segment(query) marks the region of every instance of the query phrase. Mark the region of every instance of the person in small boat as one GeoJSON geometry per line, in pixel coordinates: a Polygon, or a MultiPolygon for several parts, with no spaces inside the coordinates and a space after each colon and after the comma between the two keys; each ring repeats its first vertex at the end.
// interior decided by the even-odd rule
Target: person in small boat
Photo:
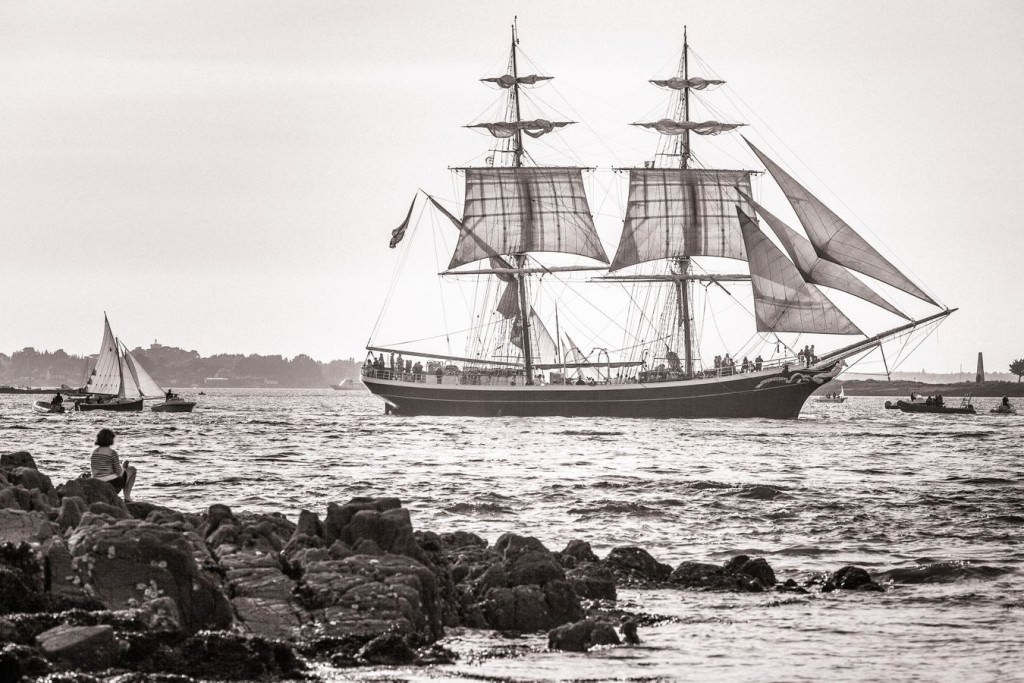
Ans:
{"type": "Polygon", "coordinates": [[[1004,396],[1001,401],[1000,408],[1002,411],[1007,412],[1013,408],[1009,401],[1007,396],[1004,396]]]}
{"type": "Polygon", "coordinates": [[[98,432],[95,442],[97,446],[91,454],[90,465],[92,477],[106,482],[113,486],[117,493],[123,492],[125,502],[131,502],[131,493],[137,474],[136,468],[129,465],[127,460],[122,467],[117,452],[111,448],[116,436],[112,429],[104,428],[98,432]]]}
{"type": "Polygon", "coordinates": [[[944,402],[943,398],[941,394],[937,394],[934,400],[934,404],[939,407],[943,407],[944,406],[944,402]]]}
{"type": "Polygon", "coordinates": [[[166,392],[165,399],[166,401],[170,401],[175,398],[175,396],[170,388],[166,392]]]}
{"type": "Polygon", "coordinates": [[[51,406],[56,407],[61,407],[63,402],[63,398],[59,390],[51,400],[51,406]]]}

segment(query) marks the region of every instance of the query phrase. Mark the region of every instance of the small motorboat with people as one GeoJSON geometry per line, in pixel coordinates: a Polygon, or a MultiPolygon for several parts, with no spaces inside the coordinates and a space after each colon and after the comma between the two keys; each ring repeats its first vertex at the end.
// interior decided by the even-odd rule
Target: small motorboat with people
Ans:
{"type": "Polygon", "coordinates": [[[166,400],[162,403],[151,406],[151,410],[155,412],[191,412],[196,405],[196,401],[189,401],[176,394],[171,390],[167,390],[164,395],[166,400]]]}
{"type": "Polygon", "coordinates": [[[1005,395],[998,406],[988,411],[993,414],[1016,414],[1016,408],[1009,400],[1005,395]]]}
{"type": "Polygon", "coordinates": [[[54,398],[49,401],[45,401],[41,400],[34,402],[33,407],[34,411],[41,414],[64,414],[66,410],[63,405],[63,400],[59,393],[54,398]]]}
{"type": "Polygon", "coordinates": [[[894,404],[889,401],[885,401],[885,408],[890,409],[898,409],[903,412],[908,413],[966,414],[975,414],[976,410],[971,403],[971,396],[963,397],[959,406],[950,406],[946,404],[941,394],[925,397],[912,393],[909,401],[899,400],[894,404]]]}
{"type": "Polygon", "coordinates": [[[843,403],[847,400],[847,396],[845,394],[844,387],[841,387],[840,392],[830,392],[816,397],[817,402],[826,403],[843,403]]]}

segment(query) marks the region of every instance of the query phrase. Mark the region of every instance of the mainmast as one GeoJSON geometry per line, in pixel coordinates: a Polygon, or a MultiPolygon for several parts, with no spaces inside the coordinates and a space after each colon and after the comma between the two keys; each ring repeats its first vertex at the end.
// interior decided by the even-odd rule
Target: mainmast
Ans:
{"type": "MultiPolygon", "coordinates": [[[[690,309],[690,284],[688,279],[676,280],[677,295],[679,302],[680,325],[683,329],[685,374],[689,377],[693,375],[693,338],[690,309]]],[[[684,40],[679,75],[687,85],[682,90],[680,100],[677,106],[677,120],[689,122],[689,102],[690,88],[688,84],[688,46],[686,28],[684,25],[684,40]],[[682,118],[678,118],[681,112],[682,118]]],[[[687,128],[683,134],[677,137],[677,151],[680,161],[680,168],[685,169],[689,167],[690,149],[690,132],[687,128]]],[[[688,276],[690,271],[690,257],[684,256],[677,259],[677,264],[681,275],[688,276]]],[[[696,194],[695,189],[691,184],[688,188],[689,199],[692,205],[696,204],[696,194]]]]}
{"type": "MultiPolygon", "coordinates": [[[[516,276],[519,293],[520,323],[522,335],[522,348],[524,356],[525,374],[525,383],[530,386],[534,383],[533,374],[532,349],[530,323],[530,308],[528,303],[527,288],[528,275],[524,272],[518,272],[516,276]]],[[[510,95],[512,107],[513,121],[517,122],[521,121],[516,47],[518,42],[516,25],[515,21],[512,26],[512,34],[510,64],[513,84],[510,90],[510,95]]],[[[517,127],[513,140],[513,167],[518,168],[522,166],[523,147],[522,142],[522,129],[517,127]]],[[[526,265],[527,257],[525,253],[518,253],[514,255],[517,268],[521,271],[526,265]]]]}

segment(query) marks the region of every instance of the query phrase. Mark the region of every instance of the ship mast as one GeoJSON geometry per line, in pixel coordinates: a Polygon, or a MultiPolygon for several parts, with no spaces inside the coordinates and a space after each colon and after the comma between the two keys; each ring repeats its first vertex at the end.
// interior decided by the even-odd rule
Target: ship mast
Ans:
{"type": "MultiPolygon", "coordinates": [[[[520,321],[525,370],[525,382],[528,386],[533,384],[533,366],[529,308],[527,293],[527,274],[521,270],[526,266],[527,257],[525,253],[514,254],[517,269],[521,269],[516,275],[519,297],[520,321]]],[[[521,120],[516,48],[518,42],[516,24],[512,24],[511,56],[510,60],[513,83],[510,93],[513,121],[517,122],[521,120]]],[[[517,127],[513,140],[513,167],[518,168],[522,166],[523,147],[522,142],[522,129],[517,127]]]]}
{"type": "MultiPolygon", "coordinates": [[[[689,281],[686,277],[690,271],[690,257],[684,256],[677,259],[677,265],[683,278],[676,280],[677,296],[679,308],[679,322],[683,329],[685,374],[688,378],[693,375],[693,335],[691,327],[690,298],[690,288],[689,281]]],[[[690,132],[687,128],[683,134],[676,138],[677,152],[681,169],[685,169],[689,167],[690,149],[690,132]]],[[[676,120],[689,121],[689,103],[690,87],[686,84],[677,104],[677,113],[676,120]]],[[[684,25],[684,41],[679,73],[685,83],[688,79],[688,48],[686,28],[684,25]]],[[[696,189],[690,184],[688,189],[691,206],[696,206],[696,189]]]]}

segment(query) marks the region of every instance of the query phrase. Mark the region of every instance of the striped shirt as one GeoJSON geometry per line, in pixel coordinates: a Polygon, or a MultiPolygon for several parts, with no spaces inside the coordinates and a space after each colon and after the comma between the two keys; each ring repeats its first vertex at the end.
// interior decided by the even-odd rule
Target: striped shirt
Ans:
{"type": "Polygon", "coordinates": [[[95,478],[107,481],[114,479],[121,475],[122,471],[119,461],[117,452],[111,448],[102,446],[96,448],[92,453],[90,462],[92,475],[95,478]]]}

